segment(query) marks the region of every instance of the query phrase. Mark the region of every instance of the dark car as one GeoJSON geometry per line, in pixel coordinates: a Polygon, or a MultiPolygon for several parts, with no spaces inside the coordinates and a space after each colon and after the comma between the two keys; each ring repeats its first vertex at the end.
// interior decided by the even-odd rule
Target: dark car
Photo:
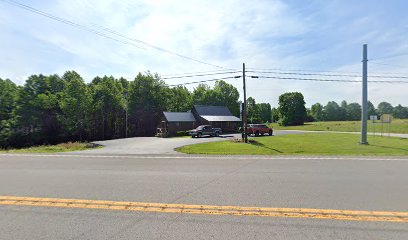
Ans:
{"type": "Polygon", "coordinates": [[[194,137],[198,137],[199,138],[205,135],[210,136],[219,136],[222,132],[221,128],[214,128],[210,125],[202,125],[200,126],[199,126],[195,129],[189,131],[189,135],[191,135],[194,139],[194,137]]]}

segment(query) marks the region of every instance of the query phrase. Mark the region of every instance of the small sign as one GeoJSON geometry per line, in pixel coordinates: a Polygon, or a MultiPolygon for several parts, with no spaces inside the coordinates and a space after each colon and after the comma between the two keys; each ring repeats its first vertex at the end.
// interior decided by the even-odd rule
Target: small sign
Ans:
{"type": "Polygon", "coordinates": [[[370,115],[370,120],[374,121],[378,120],[378,116],[376,115],[370,115]]]}
{"type": "Polygon", "coordinates": [[[392,115],[390,114],[383,114],[381,117],[381,121],[384,123],[391,123],[392,119],[392,115]]]}

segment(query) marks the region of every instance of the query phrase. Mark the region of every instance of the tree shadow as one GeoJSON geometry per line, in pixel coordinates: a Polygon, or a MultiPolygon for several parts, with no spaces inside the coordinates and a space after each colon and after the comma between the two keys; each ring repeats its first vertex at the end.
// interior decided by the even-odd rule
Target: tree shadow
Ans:
{"type": "Polygon", "coordinates": [[[269,147],[262,143],[255,141],[250,141],[249,143],[256,146],[268,149],[279,153],[283,153],[283,152],[277,149],[276,149],[269,147]]]}
{"type": "Polygon", "coordinates": [[[371,146],[387,149],[400,150],[408,152],[408,148],[402,148],[394,147],[384,146],[373,144],[369,144],[369,146],[371,146]]]}

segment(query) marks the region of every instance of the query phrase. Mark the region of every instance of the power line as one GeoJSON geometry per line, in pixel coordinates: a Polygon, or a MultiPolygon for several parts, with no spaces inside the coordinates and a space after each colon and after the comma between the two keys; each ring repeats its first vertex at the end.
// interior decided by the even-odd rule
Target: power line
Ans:
{"type": "MultiPolygon", "coordinates": [[[[354,83],[359,83],[362,81],[358,80],[351,80],[333,79],[324,79],[310,78],[306,78],[288,77],[270,76],[250,76],[248,77],[255,78],[268,78],[273,79],[288,80],[307,81],[329,82],[347,82],[351,83],[356,82],[354,83]]],[[[373,80],[375,81],[370,81],[368,82],[375,83],[408,83],[408,81],[381,81],[373,80]]]]}
{"type": "MultiPolygon", "coordinates": [[[[338,77],[362,77],[361,75],[357,75],[337,74],[331,74],[311,73],[305,73],[289,72],[285,72],[267,71],[248,71],[246,72],[261,73],[271,73],[281,75],[296,75],[315,76],[319,76],[338,77]]],[[[377,75],[371,75],[368,77],[375,78],[384,78],[403,79],[408,79],[408,76],[395,76],[377,75]]]]}
{"type": "MultiPolygon", "coordinates": [[[[215,73],[223,73],[227,71],[223,70],[215,70],[213,71],[207,71],[191,72],[179,73],[167,74],[161,75],[161,77],[165,77],[178,76],[183,75],[198,74],[215,73]]],[[[237,71],[237,72],[241,70],[237,70],[231,69],[232,70],[237,71]]]]}
{"type": "Polygon", "coordinates": [[[169,77],[161,78],[162,80],[173,79],[186,78],[197,77],[213,75],[217,75],[230,74],[239,72],[237,71],[231,71],[231,72],[215,73],[199,74],[193,75],[189,75],[179,76],[169,77]]]}
{"type": "Polygon", "coordinates": [[[248,71],[246,72],[263,73],[269,73],[285,75],[298,75],[315,76],[313,75],[320,76],[334,76],[339,77],[337,76],[355,77],[361,77],[361,75],[356,75],[338,74],[332,74],[314,73],[308,73],[290,72],[286,72],[268,71],[248,71]]]}
{"type": "Polygon", "coordinates": [[[407,56],[408,54],[408,53],[404,53],[400,54],[397,54],[385,56],[376,58],[369,59],[369,61],[377,61],[379,59],[385,59],[399,57],[403,56],[407,56]]]}
{"type": "Polygon", "coordinates": [[[179,84],[167,85],[168,87],[172,87],[188,85],[193,84],[209,82],[223,80],[235,78],[241,77],[239,76],[230,76],[232,77],[228,77],[213,79],[206,80],[191,82],[183,83],[179,84]]]}
{"type": "MultiPolygon", "coordinates": [[[[13,0],[0,0],[2,1],[18,7],[36,14],[38,14],[56,21],[75,27],[79,28],[86,31],[91,32],[104,37],[117,41],[121,41],[122,40],[115,39],[103,33],[86,26],[80,24],[51,14],[21,3],[13,0]]],[[[98,28],[115,35],[137,43],[142,44],[153,49],[177,56],[184,59],[207,65],[218,68],[231,70],[230,69],[217,65],[206,62],[187,56],[171,51],[138,39],[129,37],[123,34],[109,28],[95,25],[98,28]]],[[[133,45],[139,48],[142,48],[137,45],[133,45]]]]}
{"type": "Polygon", "coordinates": [[[275,71],[292,72],[302,72],[311,73],[315,72],[322,73],[326,72],[329,73],[343,73],[347,74],[354,73],[359,73],[361,72],[345,71],[340,71],[322,70],[317,70],[293,69],[286,69],[268,68],[247,68],[250,70],[270,71],[275,71]]]}
{"type": "Polygon", "coordinates": [[[378,65],[389,66],[393,67],[400,68],[408,69],[408,68],[407,66],[403,66],[391,64],[384,63],[380,62],[381,63],[371,62],[373,64],[378,65]]]}
{"type": "Polygon", "coordinates": [[[33,8],[29,6],[15,2],[11,0],[0,0],[6,2],[10,4],[24,9],[43,16],[63,23],[80,29],[84,30],[102,37],[116,41],[124,44],[131,45],[140,49],[144,49],[145,50],[146,49],[142,47],[131,42],[122,40],[115,38],[112,37],[102,32],[96,30],[77,23],[61,18],[52,15],[33,8]]]}

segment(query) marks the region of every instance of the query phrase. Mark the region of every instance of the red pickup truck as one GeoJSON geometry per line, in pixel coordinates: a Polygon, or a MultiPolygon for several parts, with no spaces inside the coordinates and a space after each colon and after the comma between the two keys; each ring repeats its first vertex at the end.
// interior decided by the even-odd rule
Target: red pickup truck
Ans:
{"type": "Polygon", "coordinates": [[[254,134],[256,136],[267,134],[271,136],[273,135],[273,130],[274,129],[270,128],[264,124],[249,124],[247,128],[247,134],[249,135],[254,134]]]}

